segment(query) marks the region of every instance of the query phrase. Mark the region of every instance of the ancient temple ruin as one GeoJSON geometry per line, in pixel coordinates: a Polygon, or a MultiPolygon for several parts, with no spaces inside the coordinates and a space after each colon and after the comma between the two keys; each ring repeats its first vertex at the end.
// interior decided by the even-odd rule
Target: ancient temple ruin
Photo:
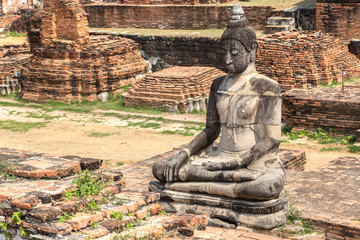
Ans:
{"type": "Polygon", "coordinates": [[[24,72],[24,78],[22,95],[24,100],[37,101],[46,101],[50,100],[63,101],[79,101],[84,98],[90,101],[96,100],[97,95],[103,92],[114,91],[130,83],[132,78],[147,71],[148,65],[142,58],[134,41],[118,37],[100,36],[90,38],[86,16],[79,1],[61,0],[45,0],[45,9],[42,13],[41,25],[40,29],[33,29],[29,31],[28,36],[33,55],[27,68],[24,72]]]}
{"type": "Polygon", "coordinates": [[[191,112],[194,110],[206,110],[206,101],[211,84],[214,78],[226,75],[222,71],[212,67],[180,67],[178,66],[165,69],[146,76],[140,81],[134,84],[129,93],[123,94],[126,106],[138,106],[161,107],[166,106],[174,111],[182,111],[191,112]]]}

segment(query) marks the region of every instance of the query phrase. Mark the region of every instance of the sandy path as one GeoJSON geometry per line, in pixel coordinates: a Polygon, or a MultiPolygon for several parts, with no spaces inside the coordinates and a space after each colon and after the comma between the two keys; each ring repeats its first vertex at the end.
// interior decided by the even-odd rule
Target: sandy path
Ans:
{"type": "MultiPolygon", "coordinates": [[[[58,116],[58,118],[47,120],[28,117],[29,113],[36,114],[42,114],[43,112],[34,109],[22,107],[0,107],[0,120],[15,120],[21,122],[40,122],[49,121],[45,127],[38,129],[34,128],[24,133],[16,132],[12,132],[8,130],[0,129],[0,147],[5,147],[51,154],[56,155],[76,155],[103,159],[107,164],[114,165],[118,162],[129,163],[137,162],[165,152],[184,144],[190,143],[194,136],[172,135],[159,133],[160,129],[145,129],[129,128],[126,121],[115,117],[90,114],[84,114],[56,111],[45,114],[52,116],[58,116]],[[95,134],[104,134],[101,136],[92,136],[95,134]]],[[[321,151],[321,148],[330,146],[316,144],[316,142],[302,141],[294,143],[288,142],[281,143],[280,147],[284,149],[293,149],[306,151],[307,161],[306,168],[307,172],[324,166],[330,161],[338,157],[347,156],[359,156],[359,154],[352,154],[346,150],[346,146],[335,146],[342,148],[337,151],[321,151]]],[[[193,121],[198,121],[205,116],[192,115],[184,116],[182,120],[193,121]]],[[[173,129],[184,124],[177,122],[167,126],[160,126],[168,128],[173,129]]],[[[179,117],[171,116],[170,117],[180,120],[179,117]]],[[[136,119],[133,121],[143,121],[143,119],[136,119]]]]}

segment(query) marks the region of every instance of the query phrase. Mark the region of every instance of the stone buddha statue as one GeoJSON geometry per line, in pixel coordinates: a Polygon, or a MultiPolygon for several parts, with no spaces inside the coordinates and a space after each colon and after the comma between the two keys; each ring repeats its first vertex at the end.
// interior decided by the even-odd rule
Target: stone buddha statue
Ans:
{"type": "Polygon", "coordinates": [[[206,123],[206,127],[198,136],[176,155],[169,159],[164,159],[155,163],[153,167],[153,175],[161,182],[151,182],[149,186],[150,190],[160,192],[163,199],[171,199],[173,207],[178,203],[178,211],[206,212],[212,217],[217,217],[233,224],[269,229],[284,223],[287,206],[287,199],[283,190],[285,178],[284,170],[279,160],[278,151],[281,135],[281,89],[279,84],[275,81],[258,73],[255,68],[255,58],[258,45],[255,32],[249,25],[239,4],[233,6],[233,16],[221,39],[222,50],[229,75],[223,76],[214,80],[210,90],[206,123]],[[221,133],[219,144],[215,147],[214,142],[221,133]]]}

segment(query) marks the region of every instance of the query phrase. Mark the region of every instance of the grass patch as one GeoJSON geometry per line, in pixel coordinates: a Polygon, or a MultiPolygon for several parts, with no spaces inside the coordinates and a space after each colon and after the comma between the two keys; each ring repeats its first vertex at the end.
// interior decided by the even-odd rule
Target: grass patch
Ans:
{"type": "Polygon", "coordinates": [[[23,133],[28,131],[33,128],[40,128],[45,127],[48,122],[36,122],[32,123],[24,122],[20,122],[12,120],[6,120],[4,121],[0,121],[0,128],[3,129],[15,132],[21,132],[23,133]]]}
{"type": "Polygon", "coordinates": [[[159,133],[163,134],[176,135],[191,136],[193,136],[196,134],[193,132],[181,130],[164,130],[159,133]]]}
{"type": "Polygon", "coordinates": [[[342,149],[343,148],[337,147],[323,147],[322,146],[321,151],[338,151],[342,149]]]}
{"type": "Polygon", "coordinates": [[[60,118],[60,116],[52,116],[42,113],[42,114],[34,112],[30,112],[29,114],[24,117],[31,118],[40,119],[51,120],[56,118],[60,118]]]}
{"type": "Polygon", "coordinates": [[[161,125],[160,123],[151,122],[147,122],[147,119],[146,121],[140,122],[128,122],[128,127],[133,127],[148,128],[159,129],[161,125]]]}
{"type": "Polygon", "coordinates": [[[114,135],[118,134],[119,133],[105,132],[88,132],[85,134],[89,137],[92,137],[101,138],[114,135]]]}
{"type": "Polygon", "coordinates": [[[360,153],[360,146],[352,145],[348,145],[348,148],[351,153],[360,153]]]}
{"type": "Polygon", "coordinates": [[[5,37],[26,37],[26,33],[11,32],[6,32],[5,35],[5,37]]]}

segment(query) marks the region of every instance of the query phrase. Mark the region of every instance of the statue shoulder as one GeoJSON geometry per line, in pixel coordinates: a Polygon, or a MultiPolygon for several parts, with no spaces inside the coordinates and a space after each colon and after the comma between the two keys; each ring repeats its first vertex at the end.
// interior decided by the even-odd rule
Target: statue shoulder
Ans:
{"type": "Polygon", "coordinates": [[[259,74],[250,79],[251,86],[252,90],[261,94],[262,94],[269,91],[275,94],[281,94],[282,91],[281,88],[280,84],[274,80],[266,76],[259,74]]]}
{"type": "Polygon", "coordinates": [[[211,91],[216,92],[217,92],[217,89],[218,91],[220,85],[222,82],[228,75],[224,75],[224,76],[219,77],[215,79],[212,83],[211,87],[211,91]]]}

